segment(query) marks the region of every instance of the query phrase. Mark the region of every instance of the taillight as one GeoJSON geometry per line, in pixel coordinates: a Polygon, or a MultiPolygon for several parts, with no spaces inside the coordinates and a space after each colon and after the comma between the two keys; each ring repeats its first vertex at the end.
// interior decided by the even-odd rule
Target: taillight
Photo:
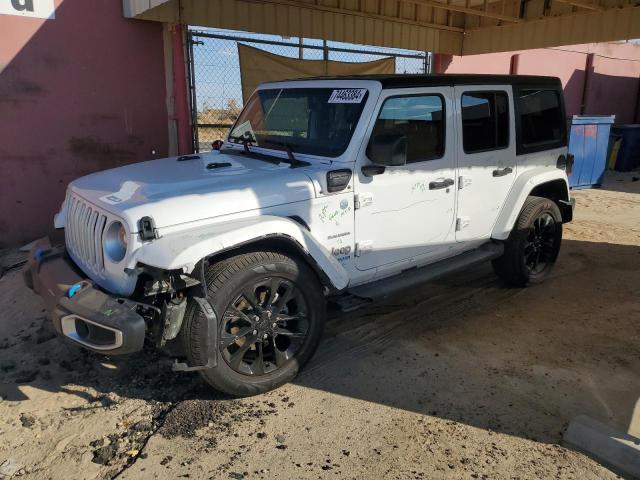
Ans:
{"type": "Polygon", "coordinates": [[[565,170],[566,174],[569,175],[571,174],[574,162],[574,155],[570,153],[566,155],[561,155],[558,157],[556,166],[560,169],[565,170]]]}
{"type": "Polygon", "coordinates": [[[567,154],[566,166],[565,170],[567,174],[567,175],[571,175],[574,163],[574,155],[570,153],[567,154]]]}

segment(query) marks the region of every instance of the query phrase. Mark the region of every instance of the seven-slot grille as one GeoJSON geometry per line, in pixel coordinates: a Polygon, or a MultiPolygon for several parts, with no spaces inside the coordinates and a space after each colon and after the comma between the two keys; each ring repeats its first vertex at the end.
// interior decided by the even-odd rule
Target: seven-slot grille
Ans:
{"type": "Polygon", "coordinates": [[[102,242],[105,228],[107,221],[107,217],[104,213],[75,195],[68,193],[67,198],[67,212],[65,230],[65,243],[70,252],[87,267],[98,273],[104,272],[104,262],[102,242]]]}

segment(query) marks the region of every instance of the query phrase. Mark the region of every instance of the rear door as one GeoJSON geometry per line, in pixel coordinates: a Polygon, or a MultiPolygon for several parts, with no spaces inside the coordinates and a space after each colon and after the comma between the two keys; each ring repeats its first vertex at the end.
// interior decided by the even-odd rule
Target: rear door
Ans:
{"type": "Polygon", "coordinates": [[[516,162],[516,143],[512,87],[503,85],[459,86],[454,87],[458,129],[460,135],[457,143],[458,155],[458,193],[455,241],[461,242],[477,240],[489,237],[503,204],[515,178],[516,162]]]}

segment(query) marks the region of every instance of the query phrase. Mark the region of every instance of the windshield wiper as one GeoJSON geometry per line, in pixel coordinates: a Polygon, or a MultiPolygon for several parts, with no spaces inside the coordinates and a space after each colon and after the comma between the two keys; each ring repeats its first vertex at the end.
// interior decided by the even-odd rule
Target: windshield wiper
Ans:
{"type": "Polygon", "coordinates": [[[229,135],[229,139],[242,144],[244,148],[245,153],[250,153],[249,146],[249,144],[257,143],[253,137],[250,132],[246,131],[243,136],[235,136],[229,135]]]}
{"type": "Polygon", "coordinates": [[[271,163],[276,163],[284,162],[290,164],[292,168],[311,165],[307,162],[296,159],[290,145],[286,142],[274,140],[267,140],[265,142],[284,147],[288,158],[286,159],[276,156],[270,156],[249,150],[249,145],[251,144],[258,143],[248,130],[243,136],[237,136],[229,135],[229,139],[235,142],[241,143],[244,147],[244,153],[249,154],[258,159],[271,163]]]}
{"type": "Polygon", "coordinates": [[[267,157],[263,154],[249,150],[249,144],[257,143],[253,136],[252,136],[250,132],[245,132],[243,136],[237,136],[229,135],[229,139],[242,144],[244,147],[244,151],[242,152],[246,155],[251,155],[251,157],[268,163],[275,164],[280,164],[279,159],[271,157],[267,157]]]}
{"type": "Polygon", "coordinates": [[[268,143],[284,147],[288,157],[288,160],[285,161],[290,164],[292,168],[311,165],[307,162],[305,162],[295,158],[292,148],[288,142],[269,139],[264,140],[268,143]]]}

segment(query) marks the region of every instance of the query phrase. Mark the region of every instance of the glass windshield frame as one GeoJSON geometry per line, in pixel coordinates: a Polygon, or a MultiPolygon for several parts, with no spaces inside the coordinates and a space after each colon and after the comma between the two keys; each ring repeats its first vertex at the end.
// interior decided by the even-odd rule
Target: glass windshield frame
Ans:
{"type": "MultiPolygon", "coordinates": [[[[264,88],[255,91],[246,103],[242,111],[229,131],[227,138],[228,145],[243,145],[247,142],[250,147],[255,147],[286,152],[289,148],[293,154],[306,155],[329,158],[336,158],[342,156],[349,147],[359,124],[370,94],[369,88],[361,86],[353,87],[346,86],[338,87],[334,86],[294,87],[282,87],[264,88]],[[315,94],[316,102],[318,92],[327,97],[326,104],[345,105],[349,104],[355,107],[352,113],[351,126],[345,133],[339,145],[332,144],[327,139],[326,146],[310,144],[306,145],[302,142],[295,142],[296,137],[292,135],[256,135],[253,128],[246,114],[257,100],[261,94],[268,93],[275,98],[274,104],[280,99],[283,93],[289,91],[299,93],[309,92],[315,94]],[[337,90],[360,90],[364,92],[359,102],[330,102],[329,100],[337,90]],[[240,128],[249,121],[249,130],[240,128]],[[253,139],[246,142],[246,131],[251,131],[248,137],[253,139]],[[328,145],[336,145],[332,147],[328,145]]],[[[311,109],[305,120],[309,123],[312,115],[311,109]]],[[[333,124],[329,124],[329,128],[326,133],[330,132],[333,124]]],[[[307,127],[306,134],[312,129],[307,127]]],[[[266,102],[262,102],[262,108],[266,102]]],[[[264,113],[264,108],[260,110],[264,113]]]]}

